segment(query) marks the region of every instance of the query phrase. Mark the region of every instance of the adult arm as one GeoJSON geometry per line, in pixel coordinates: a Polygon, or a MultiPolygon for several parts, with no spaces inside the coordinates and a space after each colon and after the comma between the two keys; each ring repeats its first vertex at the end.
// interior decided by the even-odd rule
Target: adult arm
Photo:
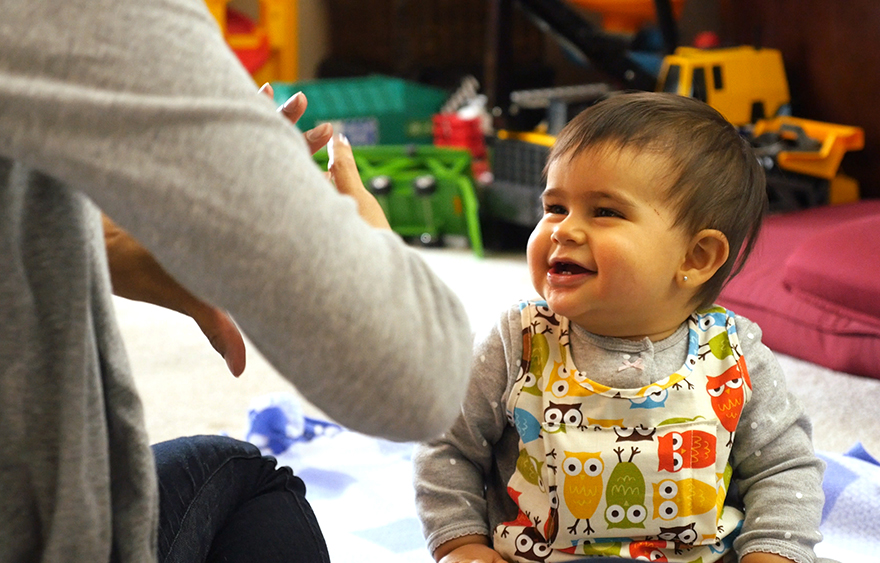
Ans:
{"type": "MultiPolygon", "coordinates": [[[[237,377],[244,371],[246,364],[245,344],[240,332],[231,318],[227,313],[199,299],[170,276],[149,252],[108,217],[101,214],[110,274],[115,295],[160,306],[189,316],[194,320],[205,335],[214,349],[224,358],[231,373],[237,377]]],[[[327,145],[340,144],[340,148],[334,151],[338,156],[330,166],[329,174],[340,193],[346,193],[356,198],[361,216],[375,227],[391,229],[377,200],[363,187],[347,141],[343,136],[327,145]]],[[[319,143],[324,141],[324,134],[316,129],[305,132],[306,139],[313,145],[310,135],[319,143]]],[[[301,114],[295,118],[287,117],[294,123],[301,114]]]]}
{"type": "MultiPolygon", "coordinates": [[[[110,273],[114,294],[130,299],[145,302],[170,309],[189,316],[194,320],[205,335],[214,349],[224,358],[231,373],[237,377],[244,371],[246,363],[245,345],[240,332],[229,315],[198,298],[172,278],[146,249],[108,217],[102,214],[102,223],[110,273]]],[[[330,167],[334,174],[334,182],[340,191],[359,193],[366,199],[375,199],[363,188],[353,158],[345,159],[345,155],[330,167]]],[[[278,108],[279,112],[295,125],[307,109],[307,98],[301,93],[297,93],[278,108]]],[[[314,153],[331,140],[332,128],[329,123],[324,123],[304,133],[310,152],[314,153]]],[[[260,89],[260,93],[273,99],[273,88],[267,83],[260,89]]],[[[360,209],[372,210],[368,200],[360,209]]]]}
{"type": "Polygon", "coordinates": [[[33,2],[16,9],[5,9],[0,45],[0,152],[87,194],[102,210],[151,252],[170,275],[206,301],[229,311],[264,356],[312,402],[345,426],[394,439],[422,439],[441,433],[454,420],[468,378],[471,347],[467,316],[458,300],[416,253],[392,233],[373,228],[358,217],[358,206],[353,197],[340,195],[313,162],[300,132],[277,114],[270,100],[257,98],[254,84],[226,45],[202,0],[123,0],[99,3],[77,0],[63,3],[33,2]]]}
{"type": "Polygon", "coordinates": [[[787,390],[784,376],[773,353],[761,343],[761,332],[758,326],[740,317],[737,321],[737,330],[753,386],[752,398],[745,408],[738,426],[732,453],[734,473],[745,508],[745,519],[742,531],[733,544],[743,561],[777,561],[771,555],[800,563],[811,563],[815,560],[814,545],[822,539],[819,529],[824,499],[822,488],[823,462],[814,455],[811,438],[811,425],[799,401],[787,390]]]}

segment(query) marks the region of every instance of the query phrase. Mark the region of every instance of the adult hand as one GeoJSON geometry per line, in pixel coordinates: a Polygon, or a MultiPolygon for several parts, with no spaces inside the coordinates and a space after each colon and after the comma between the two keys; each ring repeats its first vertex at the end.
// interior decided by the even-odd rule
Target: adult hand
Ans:
{"type": "MultiPolygon", "coordinates": [[[[158,263],[153,256],[125,231],[116,225],[109,217],[102,215],[107,253],[113,291],[116,295],[161,306],[187,315],[194,319],[213,347],[224,359],[230,372],[237,377],[244,371],[246,364],[246,350],[242,335],[230,316],[225,312],[198,298],[172,278],[158,263]]],[[[359,194],[362,200],[365,195],[373,200],[375,208],[371,207],[367,201],[364,205],[375,215],[377,208],[381,219],[374,217],[373,221],[384,227],[389,228],[380,207],[373,197],[363,188],[349,146],[347,157],[339,167],[341,192],[355,195],[359,185],[363,193],[359,194]]],[[[277,110],[294,124],[301,118],[307,108],[307,101],[303,93],[296,93],[277,110]]],[[[305,138],[311,152],[315,152],[328,143],[332,136],[332,127],[328,122],[305,132],[305,138]]],[[[267,83],[259,91],[263,94],[273,97],[272,87],[267,83]]]]}
{"type": "MultiPolygon", "coordinates": [[[[291,123],[296,124],[307,109],[308,102],[306,96],[301,92],[297,92],[282,104],[277,111],[286,117],[291,123]]],[[[312,155],[328,143],[331,138],[333,131],[331,123],[323,123],[303,133],[312,155]]],[[[274,99],[274,92],[272,87],[268,82],[260,88],[260,93],[267,95],[270,99],[274,99]]]]}
{"type": "MultiPolygon", "coordinates": [[[[390,226],[379,203],[363,184],[354,159],[351,147],[346,137],[341,134],[334,136],[331,124],[323,123],[305,132],[304,136],[310,149],[313,154],[323,146],[327,146],[329,159],[328,170],[330,178],[340,193],[353,197],[357,202],[360,215],[367,223],[376,228],[391,230],[390,226]]],[[[306,96],[301,92],[297,92],[281,105],[277,110],[295,125],[306,110],[308,102],[306,96]]],[[[261,93],[273,98],[274,92],[270,84],[266,83],[259,89],[261,93]]]]}
{"type": "Polygon", "coordinates": [[[194,319],[213,347],[224,359],[230,372],[237,377],[244,371],[246,363],[245,345],[241,333],[227,313],[199,299],[182,286],[167,273],[149,252],[124,230],[119,227],[106,215],[102,215],[105,242],[113,291],[116,295],[161,306],[189,316],[194,319]]]}

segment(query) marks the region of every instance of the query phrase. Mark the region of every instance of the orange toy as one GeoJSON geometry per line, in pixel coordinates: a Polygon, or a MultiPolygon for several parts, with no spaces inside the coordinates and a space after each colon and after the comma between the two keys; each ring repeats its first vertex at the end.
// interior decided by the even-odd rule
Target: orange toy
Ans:
{"type": "Polygon", "coordinates": [[[835,178],[840,164],[846,152],[864,149],[864,131],[861,127],[841,125],[787,116],[781,116],[771,120],[760,120],[754,125],[753,134],[756,138],[765,132],[777,132],[782,139],[797,139],[799,134],[816,141],[820,144],[816,150],[797,149],[780,151],[777,155],[777,163],[784,169],[803,174],[831,180],[835,178]]]}
{"type": "MultiPolygon", "coordinates": [[[[570,0],[572,4],[578,5],[586,9],[602,15],[602,26],[607,32],[628,33],[636,33],[645,23],[656,21],[656,12],[654,0],[570,0]]],[[[684,0],[671,0],[672,13],[676,19],[680,16],[684,0]]]]}
{"type": "Polygon", "coordinates": [[[296,81],[298,72],[298,35],[297,0],[259,0],[259,17],[257,21],[252,21],[242,14],[228,8],[228,0],[206,0],[209,10],[217,21],[228,43],[257,83],[277,81],[296,81]]]}

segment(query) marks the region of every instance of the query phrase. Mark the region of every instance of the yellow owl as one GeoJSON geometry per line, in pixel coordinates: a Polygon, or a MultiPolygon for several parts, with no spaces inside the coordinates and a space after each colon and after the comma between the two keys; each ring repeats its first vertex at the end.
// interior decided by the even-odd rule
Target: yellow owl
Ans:
{"type": "Polygon", "coordinates": [[[599,452],[594,453],[582,452],[566,452],[562,462],[563,476],[564,480],[562,486],[563,496],[567,509],[575,519],[574,523],[567,528],[572,535],[577,535],[577,527],[581,519],[586,521],[586,529],[583,533],[594,533],[589,521],[594,514],[602,498],[603,488],[602,474],[604,470],[604,465],[599,452]]]}
{"type": "Polygon", "coordinates": [[[715,508],[718,492],[715,486],[695,479],[684,479],[678,481],[667,479],[653,485],[654,491],[653,496],[654,518],[661,518],[668,521],[687,516],[705,513],[715,508]]]}
{"type": "Polygon", "coordinates": [[[546,387],[545,392],[552,391],[553,395],[559,398],[566,397],[569,393],[569,388],[571,387],[570,374],[564,364],[556,361],[555,362],[546,387]]]}
{"type": "Polygon", "coordinates": [[[551,392],[556,398],[570,397],[583,397],[608,391],[610,388],[588,380],[582,372],[575,371],[573,375],[569,372],[564,363],[554,362],[554,367],[545,390],[551,392]]]}

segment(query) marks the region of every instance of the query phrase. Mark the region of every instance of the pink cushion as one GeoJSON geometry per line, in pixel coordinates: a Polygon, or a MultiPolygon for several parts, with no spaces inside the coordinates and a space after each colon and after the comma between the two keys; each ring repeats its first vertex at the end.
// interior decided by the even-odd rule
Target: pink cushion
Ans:
{"type": "Polygon", "coordinates": [[[742,272],[728,284],[719,299],[720,303],[758,323],[764,331],[763,340],[771,349],[843,372],[880,378],[880,267],[878,261],[880,242],[876,233],[880,216],[880,200],[866,200],[852,204],[822,207],[768,217],[752,255],[742,272]]]}
{"type": "Polygon", "coordinates": [[[874,318],[880,318],[880,215],[874,215],[848,221],[837,226],[828,228],[808,238],[794,250],[785,263],[783,282],[789,290],[806,298],[815,298],[847,308],[857,314],[865,314],[874,318]]]}

